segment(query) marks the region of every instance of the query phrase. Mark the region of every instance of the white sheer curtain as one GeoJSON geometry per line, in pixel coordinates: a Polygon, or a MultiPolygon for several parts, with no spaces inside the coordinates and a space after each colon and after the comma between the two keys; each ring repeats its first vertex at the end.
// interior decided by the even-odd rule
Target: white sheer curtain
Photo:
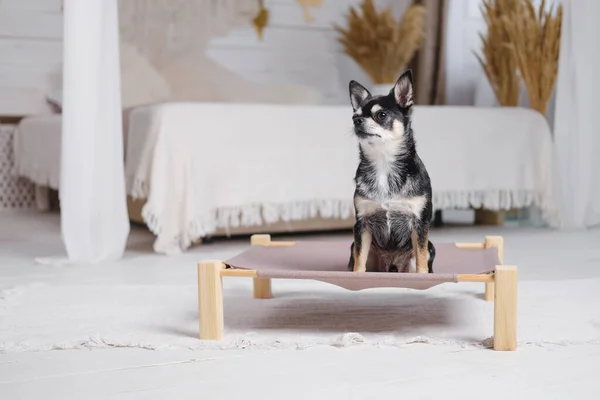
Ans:
{"type": "Polygon", "coordinates": [[[446,65],[446,103],[450,105],[473,105],[476,85],[482,73],[478,69],[477,60],[472,51],[477,48],[478,33],[481,18],[478,9],[479,0],[452,0],[448,2],[447,29],[445,40],[448,55],[445,59],[446,65]]]}
{"type": "Polygon", "coordinates": [[[126,206],[123,157],[123,144],[121,112],[117,0],[66,0],[64,6],[63,124],[60,192],[62,236],[70,262],[89,263],[117,260],[123,255],[129,231],[129,224],[126,206]]]}
{"type": "Polygon", "coordinates": [[[562,227],[570,229],[580,229],[600,224],[600,126],[597,121],[597,115],[600,108],[600,81],[597,76],[600,69],[600,46],[598,42],[600,35],[600,0],[562,0],[564,9],[555,114],[555,141],[560,185],[561,189],[560,200],[562,227]]]}

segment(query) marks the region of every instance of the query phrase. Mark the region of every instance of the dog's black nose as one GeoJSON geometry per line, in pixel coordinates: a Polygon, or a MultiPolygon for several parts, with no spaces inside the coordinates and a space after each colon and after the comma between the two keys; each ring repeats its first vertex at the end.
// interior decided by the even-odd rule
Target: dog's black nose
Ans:
{"type": "Polygon", "coordinates": [[[355,114],[352,118],[354,125],[360,125],[363,121],[364,118],[356,115],[355,114]]]}

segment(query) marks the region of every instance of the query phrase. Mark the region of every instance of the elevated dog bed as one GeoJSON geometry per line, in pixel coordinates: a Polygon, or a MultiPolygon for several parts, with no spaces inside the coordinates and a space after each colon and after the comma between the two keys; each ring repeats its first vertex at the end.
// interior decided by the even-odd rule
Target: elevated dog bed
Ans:
{"type": "Polygon", "coordinates": [[[424,290],[443,283],[476,282],[485,282],[485,297],[487,301],[495,301],[494,312],[494,350],[516,350],[517,268],[503,265],[503,237],[487,237],[483,243],[436,243],[436,256],[433,266],[433,273],[425,274],[421,273],[353,272],[347,269],[351,242],[308,241],[292,242],[272,242],[269,235],[254,235],[251,239],[253,247],[226,261],[207,261],[198,263],[200,338],[206,340],[220,340],[223,335],[222,277],[254,277],[254,298],[271,298],[271,279],[308,279],[326,282],[351,290],[359,290],[382,287],[397,287],[424,290]]]}
{"type": "Polygon", "coordinates": [[[309,279],[327,282],[351,290],[359,290],[380,287],[400,287],[416,289],[426,289],[442,283],[451,282],[458,282],[458,274],[485,274],[493,272],[495,267],[500,264],[497,248],[484,248],[465,251],[453,243],[436,243],[435,274],[371,272],[355,273],[347,269],[351,242],[318,242],[302,241],[290,246],[253,246],[248,250],[224,262],[228,268],[248,270],[256,270],[257,278],[309,279]]]}

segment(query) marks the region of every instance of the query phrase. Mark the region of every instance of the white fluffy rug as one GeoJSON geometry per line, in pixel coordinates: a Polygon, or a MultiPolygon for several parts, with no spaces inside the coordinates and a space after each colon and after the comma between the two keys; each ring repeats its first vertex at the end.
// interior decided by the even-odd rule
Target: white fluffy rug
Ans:
{"type": "MultiPolygon", "coordinates": [[[[482,300],[483,284],[445,284],[423,292],[403,289],[377,289],[360,292],[351,292],[329,285],[316,282],[290,281],[273,281],[275,298],[267,300],[252,300],[250,279],[225,278],[225,339],[220,342],[205,342],[197,339],[197,294],[195,285],[137,285],[133,283],[118,285],[58,285],[36,284],[0,291],[0,351],[7,352],[100,347],[182,348],[197,349],[220,348],[304,348],[317,345],[346,346],[401,346],[416,342],[456,347],[489,346],[493,332],[493,304],[482,300]]],[[[600,342],[600,279],[562,281],[523,281],[519,287],[519,322],[518,341],[520,346],[570,345],[600,342]]]]}

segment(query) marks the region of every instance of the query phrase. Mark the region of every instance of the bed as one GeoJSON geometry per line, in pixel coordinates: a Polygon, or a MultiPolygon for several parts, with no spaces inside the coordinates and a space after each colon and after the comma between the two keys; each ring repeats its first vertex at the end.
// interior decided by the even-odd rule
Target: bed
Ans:
{"type": "MultiPolygon", "coordinates": [[[[350,106],[175,102],[132,107],[126,112],[125,147],[125,170],[128,194],[143,221],[156,236],[154,251],[171,255],[184,251],[197,239],[218,234],[264,231],[276,225],[294,231],[294,224],[321,225],[330,228],[350,228],[353,223],[353,177],[357,162],[357,145],[351,133],[350,106]]],[[[546,120],[539,113],[523,108],[486,108],[439,106],[415,106],[413,123],[419,152],[432,177],[434,209],[478,208],[505,210],[533,205],[539,207],[546,222],[551,226],[556,219],[555,192],[551,134],[546,120]]],[[[38,184],[58,188],[60,161],[60,115],[25,117],[19,125],[15,147],[16,172],[38,184]]]]}
{"type": "Polygon", "coordinates": [[[488,236],[482,243],[436,243],[436,256],[432,273],[351,272],[347,270],[350,242],[312,241],[289,242],[281,241],[271,241],[270,235],[252,235],[250,248],[227,260],[206,260],[198,263],[198,293],[199,339],[204,340],[219,340],[223,338],[225,323],[223,304],[222,277],[253,278],[254,299],[268,299],[272,297],[271,279],[297,279],[322,281],[353,291],[385,287],[425,290],[437,285],[448,283],[485,282],[485,301],[494,301],[494,349],[501,351],[515,351],[517,346],[517,322],[518,272],[516,267],[503,264],[504,249],[503,238],[498,236],[488,236]]]}

